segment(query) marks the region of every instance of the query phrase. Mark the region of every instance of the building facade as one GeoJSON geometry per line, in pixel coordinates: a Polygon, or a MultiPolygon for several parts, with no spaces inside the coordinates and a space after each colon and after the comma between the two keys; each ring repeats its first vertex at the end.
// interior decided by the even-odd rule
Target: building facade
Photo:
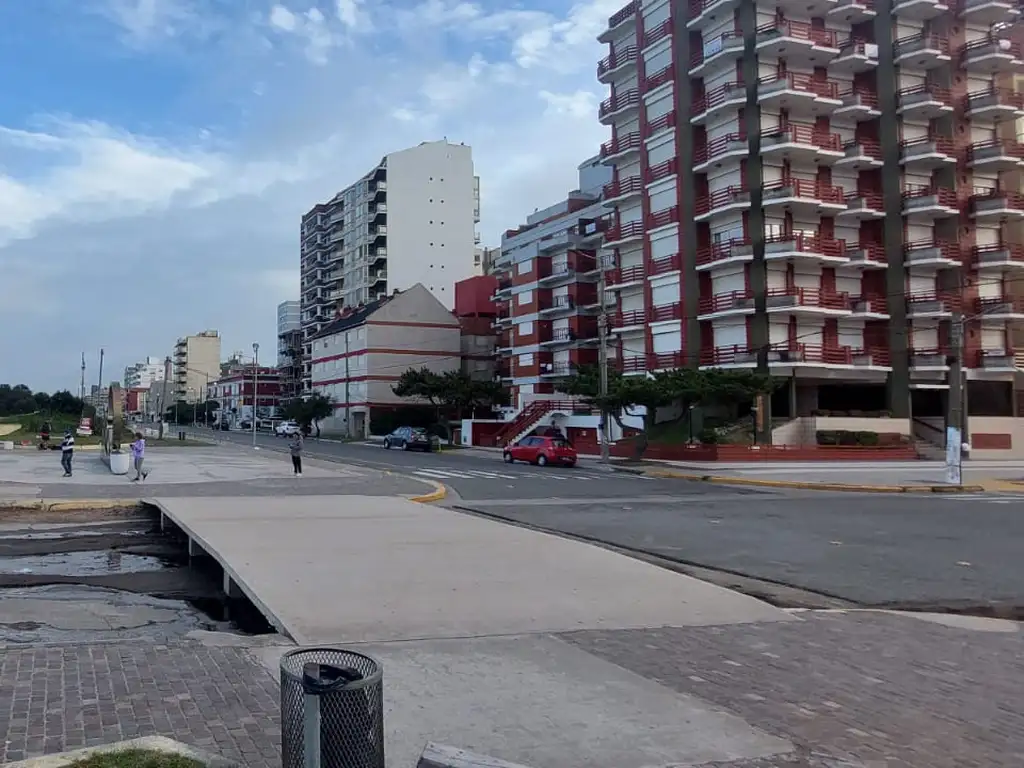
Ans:
{"type": "Polygon", "coordinates": [[[218,404],[218,422],[226,422],[231,426],[237,428],[242,421],[251,422],[254,411],[259,419],[271,419],[280,417],[281,391],[279,372],[274,368],[262,366],[257,368],[250,364],[233,370],[230,374],[210,382],[206,390],[206,401],[213,400],[218,404]]]}
{"type": "Polygon", "coordinates": [[[277,335],[278,347],[277,365],[280,378],[282,400],[294,399],[302,394],[303,349],[301,322],[301,302],[296,300],[281,303],[278,307],[277,335]]]}
{"type": "Polygon", "coordinates": [[[623,372],[638,373],[687,365],[758,368],[790,381],[772,403],[777,415],[795,416],[832,408],[933,416],[944,412],[948,372],[961,327],[968,405],[973,399],[1004,415],[1014,414],[1015,337],[1024,314],[1018,288],[1024,263],[1020,225],[1024,212],[1018,177],[1024,153],[1014,130],[1024,104],[1013,80],[1024,64],[1016,33],[1005,28],[1020,16],[1014,1],[948,3],[944,0],[691,0],[644,0],[630,3],[613,16],[599,39],[610,47],[597,75],[611,90],[598,115],[613,134],[600,153],[614,176],[604,195],[613,217],[604,242],[615,260],[607,285],[617,304],[611,324],[623,372]]]}
{"type": "Polygon", "coordinates": [[[150,387],[153,382],[162,378],[164,374],[164,360],[158,357],[151,356],[142,361],[129,366],[125,368],[123,385],[125,389],[141,388],[145,389],[150,387]]]}
{"type": "Polygon", "coordinates": [[[176,400],[193,402],[205,392],[209,383],[216,380],[220,375],[221,341],[219,334],[216,330],[208,330],[197,334],[179,338],[175,346],[173,358],[174,376],[174,396],[176,400]]]}
{"type": "Polygon", "coordinates": [[[531,214],[523,226],[505,232],[495,272],[499,282],[495,296],[497,307],[499,374],[509,386],[513,405],[519,408],[536,396],[552,397],[557,380],[569,374],[575,366],[598,363],[598,332],[601,229],[580,224],[597,221],[608,213],[601,200],[603,186],[611,181],[611,168],[589,159],[580,166],[580,189],[571,192],[564,201],[531,214]]]}
{"type": "Polygon", "coordinates": [[[425,368],[436,373],[459,370],[461,362],[461,327],[458,319],[426,286],[418,284],[408,289],[347,312],[323,329],[312,342],[312,390],[333,400],[336,415],[320,424],[325,431],[356,436],[368,436],[372,410],[410,405],[410,401],[394,394],[392,388],[405,370],[425,368]]]}
{"type": "Polygon", "coordinates": [[[334,320],[340,310],[364,305],[421,283],[448,309],[454,305],[454,283],[474,274],[480,201],[479,180],[474,173],[471,147],[437,140],[386,155],[373,170],[325,203],[317,205],[303,217],[300,231],[301,297],[301,324],[305,349],[304,384],[312,385],[311,363],[312,339],[334,320]]]}

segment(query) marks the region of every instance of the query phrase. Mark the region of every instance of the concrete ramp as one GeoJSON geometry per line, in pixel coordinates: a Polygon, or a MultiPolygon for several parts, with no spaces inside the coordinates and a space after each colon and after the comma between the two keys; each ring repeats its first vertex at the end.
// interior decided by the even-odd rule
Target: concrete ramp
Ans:
{"type": "Polygon", "coordinates": [[[459,638],[582,630],[725,624],[792,619],[788,614],[759,601],[598,547],[397,498],[354,496],[305,496],[282,498],[162,498],[151,501],[207,553],[219,560],[232,580],[286,633],[301,644],[373,642],[438,638],[459,638]]]}

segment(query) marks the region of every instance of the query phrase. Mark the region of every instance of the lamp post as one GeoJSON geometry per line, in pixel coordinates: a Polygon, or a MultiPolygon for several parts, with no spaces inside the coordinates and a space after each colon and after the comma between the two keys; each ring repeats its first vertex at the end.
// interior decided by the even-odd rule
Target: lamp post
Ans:
{"type": "Polygon", "coordinates": [[[252,443],[255,448],[257,429],[256,425],[257,421],[258,382],[258,356],[259,344],[254,342],[252,346],[254,354],[253,383],[254,381],[252,428],[252,443]]]}
{"type": "Polygon", "coordinates": [[[188,392],[191,392],[193,396],[193,428],[195,428],[197,424],[197,402],[198,402],[196,398],[197,394],[195,389],[190,387],[188,392]]]}

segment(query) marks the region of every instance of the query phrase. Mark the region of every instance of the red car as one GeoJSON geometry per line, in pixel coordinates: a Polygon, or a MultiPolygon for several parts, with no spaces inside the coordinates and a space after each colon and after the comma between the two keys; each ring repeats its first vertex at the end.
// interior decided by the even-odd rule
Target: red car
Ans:
{"type": "Polygon", "coordinates": [[[556,436],[529,436],[516,443],[506,446],[503,455],[504,461],[510,464],[517,460],[539,465],[558,464],[571,467],[577,463],[577,453],[564,437],[556,436]]]}

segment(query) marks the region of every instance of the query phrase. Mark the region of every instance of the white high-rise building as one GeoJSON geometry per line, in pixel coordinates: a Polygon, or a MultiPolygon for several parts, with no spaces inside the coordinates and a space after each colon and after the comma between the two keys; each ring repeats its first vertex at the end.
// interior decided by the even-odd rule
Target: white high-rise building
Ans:
{"type": "Polygon", "coordinates": [[[124,374],[123,385],[125,389],[138,388],[149,388],[153,382],[163,378],[164,370],[164,360],[158,357],[148,356],[145,360],[126,367],[124,374]]]}
{"type": "Polygon", "coordinates": [[[454,306],[454,283],[474,275],[480,204],[479,179],[474,173],[471,147],[442,140],[426,143],[386,155],[373,170],[326,202],[315,206],[301,220],[301,321],[304,361],[303,380],[307,389],[310,381],[309,365],[311,340],[344,307],[356,307],[421,283],[449,309],[454,306]]]}

